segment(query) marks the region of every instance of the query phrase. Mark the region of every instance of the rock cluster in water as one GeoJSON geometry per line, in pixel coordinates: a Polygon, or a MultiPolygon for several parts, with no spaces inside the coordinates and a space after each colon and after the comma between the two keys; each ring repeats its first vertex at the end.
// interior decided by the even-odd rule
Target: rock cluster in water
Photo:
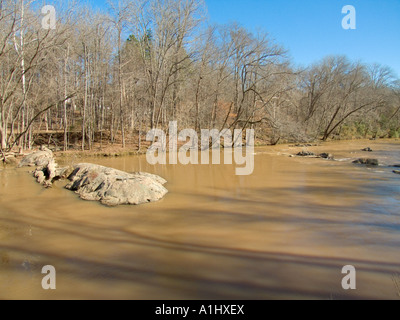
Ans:
{"type": "Polygon", "coordinates": [[[40,183],[46,187],[50,187],[54,181],[63,178],[63,174],[68,170],[66,168],[60,169],[57,168],[58,166],[55,161],[52,151],[45,147],[41,147],[39,152],[35,152],[25,156],[21,161],[18,167],[35,167],[33,174],[39,184],[40,183]]]}
{"type": "Polygon", "coordinates": [[[297,156],[306,157],[315,157],[316,155],[315,153],[308,151],[302,151],[298,153],[297,156]]]}
{"type": "Polygon", "coordinates": [[[308,151],[302,151],[297,154],[296,155],[296,156],[303,157],[317,158],[321,158],[331,160],[335,159],[333,158],[335,157],[331,154],[327,153],[322,153],[318,155],[312,152],[308,151]]]}
{"type": "Polygon", "coordinates": [[[124,204],[137,205],[145,203],[158,201],[164,197],[169,191],[163,186],[168,182],[159,176],[146,173],[128,173],[114,169],[105,167],[98,165],[85,163],[76,165],[72,167],[59,168],[54,159],[52,151],[43,146],[39,151],[25,156],[20,162],[19,167],[35,167],[33,174],[37,182],[49,188],[55,180],[66,179],[71,180],[66,189],[76,192],[83,200],[100,201],[103,205],[114,206],[124,204]]]}
{"type": "MultiPolygon", "coordinates": [[[[303,150],[295,155],[290,155],[290,157],[296,157],[317,158],[321,158],[331,160],[335,160],[333,155],[329,153],[326,153],[316,154],[310,151],[303,150]]],[[[368,158],[358,158],[360,159],[353,160],[352,163],[355,164],[359,164],[369,166],[379,166],[379,161],[378,159],[368,158]]],[[[373,152],[373,150],[369,147],[363,149],[360,151],[367,152],[373,152]]],[[[394,165],[388,167],[400,168],[400,164],[394,164],[396,165],[394,165]]],[[[400,170],[393,170],[392,172],[396,174],[400,174],[400,170]]],[[[296,144],[295,146],[291,146],[293,147],[297,146],[296,144]]]]}
{"type": "Polygon", "coordinates": [[[379,163],[378,159],[371,159],[362,158],[358,159],[352,162],[355,164],[358,164],[374,166],[378,166],[379,164],[379,163]]]}

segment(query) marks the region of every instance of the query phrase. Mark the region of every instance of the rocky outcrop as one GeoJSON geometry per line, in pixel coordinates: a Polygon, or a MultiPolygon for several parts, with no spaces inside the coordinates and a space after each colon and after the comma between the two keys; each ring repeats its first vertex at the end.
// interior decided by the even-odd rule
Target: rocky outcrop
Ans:
{"type": "Polygon", "coordinates": [[[321,158],[330,160],[334,160],[334,156],[331,154],[327,153],[323,153],[318,156],[321,158]]]}
{"type": "Polygon", "coordinates": [[[312,152],[308,151],[302,151],[298,153],[297,156],[306,157],[313,157],[317,156],[312,152]]]}
{"type": "Polygon", "coordinates": [[[355,164],[358,164],[374,166],[378,166],[379,164],[379,163],[378,159],[370,159],[360,158],[362,159],[358,159],[352,162],[355,164]]]}
{"type": "Polygon", "coordinates": [[[51,150],[50,150],[45,147],[41,147],[39,152],[35,152],[25,156],[21,161],[18,167],[44,167],[48,165],[51,160],[54,160],[53,154],[51,150]]]}
{"type": "Polygon", "coordinates": [[[46,148],[41,148],[41,150],[25,156],[18,167],[36,167],[33,174],[37,181],[46,187],[50,187],[54,181],[67,178],[71,181],[65,188],[76,192],[83,200],[99,201],[103,204],[110,206],[115,206],[123,204],[130,204],[135,205],[161,200],[169,191],[163,186],[167,181],[161,177],[147,173],[128,173],[114,169],[92,164],[80,164],[73,167],[58,168],[51,151],[46,148]]]}
{"type": "Polygon", "coordinates": [[[305,148],[319,146],[316,144],[310,144],[306,143],[308,144],[298,144],[288,146],[290,147],[300,147],[305,148]]]}
{"type": "Polygon", "coordinates": [[[332,154],[328,153],[322,153],[318,155],[312,152],[308,151],[302,151],[295,155],[299,157],[316,158],[321,158],[330,160],[334,160],[334,156],[332,154]]]}
{"type": "Polygon", "coordinates": [[[67,167],[68,168],[57,168],[58,166],[54,158],[52,151],[45,147],[41,147],[40,151],[35,152],[28,155],[23,158],[20,163],[18,167],[36,167],[33,175],[38,183],[43,185],[46,187],[50,187],[54,181],[65,178],[71,173],[71,169],[67,167]]]}
{"type": "Polygon", "coordinates": [[[15,156],[13,155],[8,155],[10,156],[5,156],[3,159],[3,163],[6,165],[11,165],[13,166],[17,164],[18,162],[15,156]]]}
{"type": "Polygon", "coordinates": [[[55,176],[54,180],[66,179],[70,176],[73,171],[73,167],[71,166],[67,166],[69,167],[57,168],[56,169],[56,178],[55,176]]]}
{"type": "Polygon", "coordinates": [[[99,201],[104,205],[113,206],[126,204],[135,205],[157,201],[163,198],[169,191],[163,186],[167,181],[158,176],[146,173],[128,173],[114,169],[92,164],[79,164],[74,167],[73,171],[68,178],[71,182],[66,187],[66,189],[77,192],[82,200],[99,201]]]}
{"type": "Polygon", "coordinates": [[[53,181],[56,177],[56,169],[57,165],[54,160],[55,159],[51,159],[47,164],[47,165],[37,167],[33,174],[39,184],[41,184],[47,187],[49,187],[52,185],[53,181]]]}

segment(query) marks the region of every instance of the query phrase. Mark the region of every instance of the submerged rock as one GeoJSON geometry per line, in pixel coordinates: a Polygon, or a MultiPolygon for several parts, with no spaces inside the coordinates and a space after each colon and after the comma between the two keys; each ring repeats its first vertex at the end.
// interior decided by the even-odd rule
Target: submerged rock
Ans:
{"type": "Polygon", "coordinates": [[[376,159],[368,159],[360,158],[362,159],[358,159],[352,162],[355,164],[361,164],[366,165],[377,166],[379,165],[379,161],[376,159]]]}
{"type": "MultiPolygon", "coordinates": [[[[321,158],[331,160],[335,159],[334,158],[334,156],[332,154],[328,153],[322,153],[318,155],[312,152],[308,151],[302,151],[295,155],[300,157],[317,158],[321,158]]],[[[294,157],[293,154],[292,157],[294,157]]]]}
{"type": "Polygon", "coordinates": [[[300,147],[304,148],[318,146],[317,144],[310,144],[306,143],[308,144],[297,144],[289,146],[291,147],[300,147]]]}
{"type": "Polygon", "coordinates": [[[333,160],[334,158],[335,157],[331,154],[327,153],[323,153],[318,156],[324,159],[333,160]]]}
{"type": "Polygon", "coordinates": [[[163,186],[167,181],[158,176],[146,173],[128,173],[111,168],[93,164],[77,164],[68,178],[71,182],[66,187],[66,189],[77,192],[82,200],[99,201],[104,205],[113,206],[126,204],[135,205],[157,201],[163,198],[169,191],[163,186]]]}
{"type": "Polygon", "coordinates": [[[307,151],[302,151],[298,153],[297,156],[307,157],[316,156],[313,152],[307,151]]]}

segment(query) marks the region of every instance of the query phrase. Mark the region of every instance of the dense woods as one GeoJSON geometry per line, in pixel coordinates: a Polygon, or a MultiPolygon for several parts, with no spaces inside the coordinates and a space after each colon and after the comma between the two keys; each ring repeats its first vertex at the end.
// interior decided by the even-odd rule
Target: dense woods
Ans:
{"type": "Polygon", "coordinates": [[[0,0],[0,133],[2,154],[14,148],[29,149],[35,145],[49,142],[64,150],[79,148],[83,150],[115,143],[127,148],[140,148],[146,132],[151,128],[167,128],[169,121],[177,120],[180,128],[206,129],[211,128],[254,128],[258,139],[271,144],[288,141],[302,141],[370,137],[400,137],[400,82],[388,67],[376,64],[368,65],[340,56],[327,57],[306,68],[295,68],[283,46],[271,39],[267,33],[253,33],[238,24],[214,25],[208,23],[206,6],[199,0],[118,0],[110,2],[107,10],[99,11],[64,0],[56,4],[56,29],[42,28],[41,4],[30,0],[0,0]]]}

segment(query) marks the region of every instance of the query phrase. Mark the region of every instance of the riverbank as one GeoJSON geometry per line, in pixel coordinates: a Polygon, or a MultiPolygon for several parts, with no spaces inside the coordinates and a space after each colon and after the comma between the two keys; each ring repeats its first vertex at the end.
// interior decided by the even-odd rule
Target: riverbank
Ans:
{"type": "MultiPolygon", "coordinates": [[[[400,143],[400,139],[394,138],[388,139],[377,139],[373,140],[367,139],[342,140],[318,141],[310,143],[295,143],[272,145],[267,145],[265,141],[256,141],[255,148],[264,148],[278,154],[287,155],[287,156],[294,155],[305,150],[318,154],[325,153],[332,153],[330,147],[338,144],[343,146],[345,150],[351,150],[353,145],[362,145],[366,148],[382,143],[400,143]]],[[[80,150],[74,149],[66,151],[55,151],[50,148],[53,152],[56,158],[67,160],[70,159],[97,158],[137,156],[146,154],[150,144],[149,142],[145,142],[139,151],[136,146],[132,148],[127,147],[123,149],[122,145],[114,144],[106,144],[101,147],[96,145],[92,150],[80,150]]],[[[5,164],[9,166],[16,166],[23,156],[32,152],[38,148],[35,148],[31,151],[27,150],[22,153],[18,152],[7,153],[7,160],[5,164]]],[[[361,156],[366,154],[364,153],[358,153],[362,150],[353,150],[361,156]]],[[[179,146],[184,145],[181,142],[179,146]]]]}
{"type": "MultiPolygon", "coordinates": [[[[373,153],[366,153],[361,150],[367,148],[378,150],[377,146],[381,144],[400,144],[400,139],[387,139],[380,139],[372,140],[368,139],[342,140],[318,141],[310,143],[292,143],[273,145],[268,145],[260,141],[256,142],[255,146],[255,150],[265,149],[262,152],[268,152],[275,153],[279,155],[288,156],[295,155],[300,152],[307,151],[317,154],[325,153],[329,154],[333,152],[336,153],[336,157],[345,157],[347,151],[354,152],[354,157],[373,156],[373,153]],[[338,152],[334,150],[338,145],[343,147],[343,152],[338,152]],[[360,149],[358,145],[366,146],[360,149]]],[[[145,155],[150,145],[149,143],[148,146],[142,148],[140,151],[113,145],[107,146],[101,150],[98,148],[91,150],[87,150],[83,151],[79,150],[59,151],[53,153],[56,157],[67,160],[70,158],[78,159],[83,158],[107,158],[143,155],[145,155]]],[[[178,147],[178,148],[184,144],[182,142],[178,147]]]]}

